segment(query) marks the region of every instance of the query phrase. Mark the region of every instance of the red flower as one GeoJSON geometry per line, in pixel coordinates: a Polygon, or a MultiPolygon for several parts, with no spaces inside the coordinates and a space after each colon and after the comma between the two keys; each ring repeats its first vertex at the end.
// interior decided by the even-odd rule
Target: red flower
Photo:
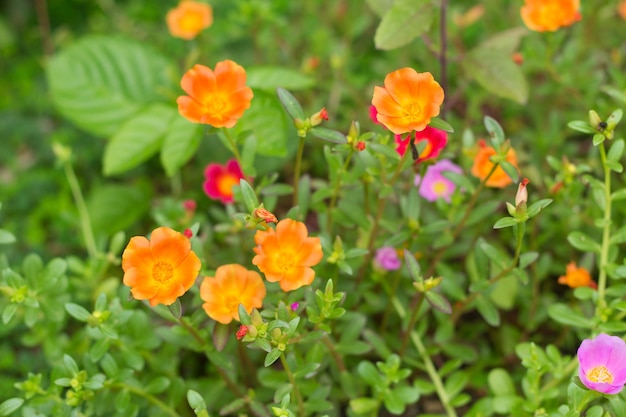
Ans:
{"type": "Polygon", "coordinates": [[[219,200],[224,204],[233,203],[233,194],[232,187],[239,184],[240,180],[244,177],[240,167],[236,160],[233,159],[228,161],[224,166],[216,163],[212,163],[207,166],[205,170],[205,175],[204,190],[209,198],[219,200]]]}
{"type": "Polygon", "coordinates": [[[415,162],[417,163],[425,160],[437,158],[442,150],[447,144],[447,132],[428,126],[424,130],[420,131],[410,132],[403,140],[401,135],[396,135],[395,139],[397,146],[396,151],[403,157],[409,145],[409,141],[413,136],[416,147],[419,142],[426,141],[426,146],[421,153],[415,162]]]}

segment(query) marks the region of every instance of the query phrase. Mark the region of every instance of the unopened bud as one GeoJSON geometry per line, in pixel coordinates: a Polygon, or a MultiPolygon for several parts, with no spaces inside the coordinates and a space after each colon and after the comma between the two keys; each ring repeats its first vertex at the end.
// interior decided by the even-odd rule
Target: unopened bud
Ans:
{"type": "Polygon", "coordinates": [[[194,212],[196,209],[197,205],[195,201],[196,200],[190,199],[183,201],[183,208],[188,212],[194,212]]]}
{"type": "Polygon", "coordinates": [[[240,340],[244,338],[248,332],[248,326],[244,325],[241,325],[236,333],[236,336],[237,340],[240,340]]]}
{"type": "Polygon", "coordinates": [[[277,219],[275,215],[266,209],[261,207],[255,209],[253,213],[254,217],[258,219],[264,220],[267,223],[277,223],[277,219]]]}
{"type": "Polygon", "coordinates": [[[590,110],[588,114],[589,116],[589,124],[593,127],[597,129],[602,121],[596,111],[592,110],[590,110]]]}
{"type": "Polygon", "coordinates": [[[359,141],[355,143],[354,148],[356,150],[360,152],[366,149],[366,143],[363,141],[359,141]]]}
{"type": "Polygon", "coordinates": [[[187,228],[183,231],[183,235],[188,238],[191,239],[193,237],[193,233],[191,229],[187,228]]]}
{"type": "Polygon", "coordinates": [[[314,114],[310,117],[310,123],[312,127],[320,125],[323,121],[327,121],[329,119],[328,114],[325,108],[322,108],[321,110],[314,114]]]}
{"type": "Polygon", "coordinates": [[[528,197],[527,185],[530,181],[526,178],[524,178],[519,184],[517,192],[515,199],[515,206],[518,207],[523,204],[526,204],[528,197]]]}

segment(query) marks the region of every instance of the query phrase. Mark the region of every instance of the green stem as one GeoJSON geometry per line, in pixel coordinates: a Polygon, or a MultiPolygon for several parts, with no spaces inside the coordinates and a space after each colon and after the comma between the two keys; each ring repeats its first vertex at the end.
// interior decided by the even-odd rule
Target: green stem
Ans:
{"type": "Polygon", "coordinates": [[[451,406],[449,398],[440,376],[431,359],[419,335],[415,330],[410,332],[412,342],[416,347],[421,356],[428,374],[435,387],[438,396],[448,416],[449,417],[457,417],[455,409],[451,406]]]}
{"type": "MultiPolygon", "coordinates": [[[[515,254],[514,258],[509,266],[502,270],[488,281],[489,286],[491,286],[506,276],[516,268],[520,257],[524,234],[525,234],[525,223],[519,223],[516,227],[516,232],[517,236],[515,254]]],[[[455,324],[463,313],[464,308],[476,299],[481,292],[474,292],[465,297],[464,299],[456,303],[450,319],[455,324]]]]}
{"type": "Polygon", "coordinates": [[[610,243],[611,211],[611,182],[610,169],[607,164],[607,158],[604,143],[599,144],[600,155],[604,173],[604,188],[605,206],[603,224],[603,229],[602,242],[599,265],[598,292],[598,303],[596,309],[596,316],[601,315],[601,310],[606,307],[605,293],[607,284],[607,278],[606,267],[608,262],[610,243]]]}
{"type": "Polygon", "coordinates": [[[338,196],[340,189],[342,180],[342,176],[347,170],[352,156],[355,151],[350,147],[350,151],[345,161],[341,172],[337,173],[338,176],[336,181],[331,200],[328,207],[327,216],[326,230],[330,235],[330,230],[332,223],[332,216],[338,196]]]}
{"type": "Polygon", "coordinates": [[[95,259],[98,255],[98,251],[96,246],[95,239],[88,210],[78,181],[70,161],[66,161],[64,165],[64,170],[79,214],[81,229],[87,250],[91,259],[95,259]]]}
{"type": "Polygon", "coordinates": [[[424,294],[418,291],[419,298],[415,308],[413,308],[411,312],[411,316],[408,324],[405,330],[399,354],[402,358],[406,349],[408,342],[408,337],[411,333],[417,319],[418,313],[423,303],[424,298],[424,294]]]}
{"type": "Polygon", "coordinates": [[[301,417],[305,417],[306,415],[304,409],[304,405],[301,393],[290,368],[284,353],[280,357],[283,367],[293,388],[296,399],[298,406],[298,415],[301,417]]]}
{"type": "Polygon", "coordinates": [[[298,190],[301,172],[301,168],[303,153],[304,152],[305,138],[300,136],[299,144],[296,156],[294,171],[294,176],[293,185],[294,189],[293,194],[293,206],[298,205],[298,190]]]}
{"type": "MultiPolygon", "coordinates": [[[[243,161],[240,153],[237,146],[235,138],[233,137],[228,128],[222,128],[222,131],[227,139],[229,143],[234,156],[237,162],[242,170],[243,172],[243,161]]],[[[245,177],[245,172],[244,175],[245,177]]]]}
{"type": "Polygon", "coordinates": [[[157,398],[146,392],[138,388],[122,383],[114,383],[108,386],[112,389],[126,390],[135,395],[142,397],[162,410],[166,415],[174,417],[179,417],[179,414],[175,410],[168,406],[157,398]]]}
{"type": "Polygon", "coordinates": [[[346,371],[346,367],[344,362],[342,358],[336,349],[333,342],[328,335],[324,335],[321,340],[327,348],[337,366],[338,370],[342,373],[346,371]]]}

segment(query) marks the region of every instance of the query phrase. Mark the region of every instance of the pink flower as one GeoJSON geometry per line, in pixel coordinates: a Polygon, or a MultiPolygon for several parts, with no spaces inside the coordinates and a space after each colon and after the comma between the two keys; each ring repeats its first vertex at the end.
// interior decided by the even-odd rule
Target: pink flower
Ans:
{"type": "Polygon", "coordinates": [[[402,264],[395,249],[392,247],[386,246],[388,247],[382,247],[377,250],[376,255],[374,261],[376,265],[382,269],[389,271],[396,270],[400,268],[402,264]]]}
{"type": "Polygon", "coordinates": [[[378,122],[377,115],[378,114],[377,110],[375,106],[371,105],[369,108],[369,116],[373,123],[377,124],[381,124],[382,123],[378,122]]]}
{"type": "Polygon", "coordinates": [[[395,135],[395,139],[397,146],[396,151],[403,157],[409,145],[409,141],[413,136],[416,147],[420,141],[427,141],[426,146],[421,153],[415,162],[418,163],[425,160],[437,158],[442,150],[447,144],[447,132],[428,126],[424,130],[411,132],[402,139],[402,135],[395,135]]]}
{"type": "Polygon", "coordinates": [[[205,175],[204,190],[208,197],[212,199],[219,200],[225,204],[233,203],[233,192],[232,187],[239,184],[240,179],[244,178],[240,167],[236,160],[233,159],[228,161],[224,166],[216,163],[210,163],[205,170],[205,175]]]}
{"type": "Polygon", "coordinates": [[[581,381],[587,388],[606,394],[617,394],[622,390],[626,381],[626,342],[618,337],[605,334],[599,334],[595,339],[584,339],[578,350],[577,354],[579,362],[579,377],[581,381]]]}
{"type": "Polygon", "coordinates": [[[462,169],[458,166],[450,161],[451,160],[444,159],[428,167],[422,179],[418,174],[415,178],[415,185],[419,187],[419,194],[425,199],[429,201],[434,201],[442,197],[446,202],[451,202],[451,196],[454,192],[456,188],[455,184],[447,178],[442,175],[443,172],[450,171],[460,174],[462,174],[462,169]]]}

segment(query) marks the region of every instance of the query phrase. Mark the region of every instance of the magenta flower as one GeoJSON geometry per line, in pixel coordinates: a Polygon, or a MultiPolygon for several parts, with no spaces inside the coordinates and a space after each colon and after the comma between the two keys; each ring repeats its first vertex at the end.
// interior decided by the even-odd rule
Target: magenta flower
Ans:
{"type": "Polygon", "coordinates": [[[599,334],[595,339],[584,339],[578,350],[577,354],[579,362],[579,377],[582,383],[588,388],[606,394],[617,394],[622,390],[626,381],[626,342],[618,337],[605,334],[599,334]]]}
{"type": "Polygon", "coordinates": [[[374,261],[379,268],[389,271],[396,270],[400,268],[402,264],[395,249],[387,246],[388,247],[382,247],[377,250],[376,255],[374,261]]]}
{"type": "Polygon", "coordinates": [[[428,167],[422,179],[418,174],[415,178],[415,185],[419,187],[419,194],[428,201],[434,201],[442,197],[446,202],[451,202],[451,196],[454,192],[456,188],[455,184],[447,178],[442,175],[443,172],[450,171],[460,174],[462,173],[462,169],[458,166],[450,161],[451,160],[444,159],[428,167]]]}
{"type": "Polygon", "coordinates": [[[412,138],[416,146],[422,141],[426,141],[426,145],[415,162],[418,163],[430,159],[434,159],[438,157],[441,151],[447,145],[447,133],[442,130],[427,126],[424,130],[411,132],[403,138],[402,135],[395,135],[395,141],[397,145],[396,150],[400,156],[403,156],[409,146],[409,142],[412,138]]]}
{"type": "Polygon", "coordinates": [[[375,106],[371,105],[369,108],[369,116],[373,123],[377,124],[381,124],[377,119],[377,114],[378,114],[377,110],[375,106]]]}
{"type": "Polygon", "coordinates": [[[205,170],[205,175],[204,190],[208,197],[212,199],[219,200],[224,204],[233,203],[233,192],[232,187],[239,184],[240,180],[244,177],[239,165],[235,159],[231,159],[224,166],[216,163],[210,163],[205,170]]]}

